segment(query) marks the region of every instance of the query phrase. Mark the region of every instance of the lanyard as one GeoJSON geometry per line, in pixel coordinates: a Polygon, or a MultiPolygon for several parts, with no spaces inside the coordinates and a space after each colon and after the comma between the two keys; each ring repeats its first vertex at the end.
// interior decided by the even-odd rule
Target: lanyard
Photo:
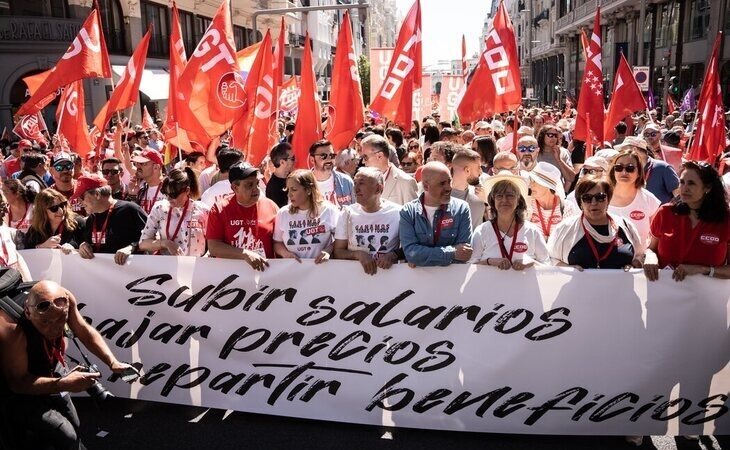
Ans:
{"type": "Polygon", "coordinates": [[[509,253],[508,253],[504,244],[504,237],[498,227],[496,220],[492,220],[492,226],[496,234],[501,254],[503,258],[507,258],[511,263],[514,252],[516,243],[518,239],[518,232],[520,228],[519,223],[515,223],[515,226],[509,253]]]}
{"type": "Polygon", "coordinates": [[[546,238],[550,236],[551,229],[553,225],[552,220],[555,215],[556,209],[557,211],[558,201],[557,197],[554,197],[553,201],[553,205],[551,213],[548,219],[547,226],[546,226],[543,218],[542,209],[539,202],[535,201],[536,205],[537,212],[539,217],[541,227],[546,238]]]}
{"type": "MultiPolygon", "coordinates": [[[[586,228],[584,221],[585,219],[583,215],[581,217],[581,223],[586,239],[593,254],[596,260],[597,264],[597,268],[600,269],[600,263],[608,258],[608,257],[617,246],[618,230],[616,234],[610,244],[606,250],[603,255],[599,255],[596,245],[592,236],[591,236],[586,228]]],[[[609,218],[609,228],[614,225],[613,220],[609,218]]]]}
{"type": "Polygon", "coordinates": [[[171,234],[170,229],[173,208],[174,207],[170,206],[167,217],[166,230],[166,235],[168,240],[174,241],[178,235],[182,225],[185,219],[189,206],[191,202],[188,200],[185,205],[182,211],[181,217],[177,224],[177,225],[173,234],[171,234]]]}
{"type": "MultiPolygon", "coordinates": [[[[433,241],[432,245],[436,246],[439,240],[442,230],[444,223],[444,215],[447,205],[442,204],[439,208],[442,214],[437,223],[436,227],[434,228],[433,241]]],[[[422,196],[421,201],[424,216],[428,223],[428,216],[426,212],[425,201],[422,196]]]]}
{"type": "Polygon", "coordinates": [[[162,183],[160,183],[157,187],[156,191],[153,198],[152,199],[148,204],[147,199],[147,194],[149,189],[149,185],[145,193],[145,194],[144,198],[142,202],[144,206],[143,207],[146,214],[149,215],[150,212],[155,203],[160,192],[161,187],[162,183]]]}
{"type": "MultiPolygon", "coordinates": [[[[23,216],[18,223],[17,222],[18,228],[23,223],[27,216],[30,208],[29,204],[25,203],[25,211],[23,215],[23,216]]],[[[9,207],[8,210],[8,219],[9,219],[8,224],[11,228],[12,226],[13,219],[12,212],[12,208],[9,207]]]]}
{"type": "Polygon", "coordinates": [[[65,229],[65,223],[63,220],[56,229],[54,235],[61,235],[64,233],[65,229]]]}
{"type": "Polygon", "coordinates": [[[96,220],[95,216],[92,226],[92,239],[96,252],[99,252],[102,244],[106,242],[106,235],[108,224],[114,205],[113,203],[109,208],[104,222],[101,230],[97,234],[96,220]]]}

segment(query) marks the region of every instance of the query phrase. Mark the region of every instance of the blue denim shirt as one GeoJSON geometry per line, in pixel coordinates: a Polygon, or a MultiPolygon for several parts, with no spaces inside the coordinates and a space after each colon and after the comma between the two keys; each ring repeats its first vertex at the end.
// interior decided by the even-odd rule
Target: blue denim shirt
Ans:
{"type": "Polygon", "coordinates": [[[418,266],[446,266],[458,261],[454,261],[455,246],[459,244],[469,244],[471,240],[471,224],[470,211],[468,205],[465,201],[453,198],[445,208],[440,208],[436,211],[433,223],[428,223],[422,201],[423,193],[419,198],[405,204],[400,214],[400,226],[399,231],[401,244],[407,261],[418,266]],[[435,233],[435,225],[444,220],[438,241],[434,243],[435,233]]]}
{"type": "Polygon", "coordinates": [[[339,206],[350,205],[356,202],[354,190],[354,183],[350,177],[337,171],[333,171],[334,181],[335,195],[339,206]]]}

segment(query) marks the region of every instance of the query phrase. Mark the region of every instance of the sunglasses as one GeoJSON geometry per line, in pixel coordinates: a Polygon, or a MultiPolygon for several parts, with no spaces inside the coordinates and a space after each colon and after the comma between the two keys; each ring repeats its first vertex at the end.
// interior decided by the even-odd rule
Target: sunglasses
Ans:
{"type": "Polygon", "coordinates": [[[103,171],[102,169],[102,174],[106,176],[107,175],[117,175],[122,171],[119,169],[104,169],[103,171]]]}
{"type": "Polygon", "coordinates": [[[525,146],[521,145],[517,147],[520,153],[533,153],[538,149],[534,146],[525,146]]]}
{"type": "Polygon", "coordinates": [[[556,133],[552,133],[548,132],[549,133],[545,133],[545,136],[551,138],[556,138],[560,135],[556,133]]]}
{"type": "Polygon", "coordinates": [[[59,211],[59,209],[64,209],[67,207],[68,203],[67,201],[64,201],[60,203],[55,205],[49,206],[47,209],[52,212],[55,213],[59,211]]]}
{"type": "Polygon", "coordinates": [[[597,203],[602,203],[606,201],[608,196],[606,193],[602,192],[601,193],[593,194],[583,194],[580,198],[582,202],[588,204],[592,203],[593,199],[595,199],[597,203]]]}
{"type": "Polygon", "coordinates": [[[419,149],[419,145],[415,144],[417,145],[409,145],[409,147],[407,148],[412,149],[419,149]]]}
{"type": "Polygon", "coordinates": [[[589,175],[600,174],[601,174],[605,171],[601,168],[584,168],[583,170],[585,174],[589,175]]]}
{"type": "Polygon", "coordinates": [[[54,169],[59,172],[68,171],[72,171],[74,167],[74,164],[69,162],[66,162],[62,163],[58,163],[53,165],[54,169]]]}
{"type": "Polygon", "coordinates": [[[637,167],[633,164],[629,164],[625,165],[621,164],[615,164],[613,167],[615,172],[620,173],[624,171],[624,170],[628,173],[633,173],[636,171],[637,167]]]}
{"type": "Polygon", "coordinates": [[[33,306],[28,306],[34,308],[41,314],[47,312],[50,308],[51,304],[55,305],[57,308],[61,309],[65,308],[68,304],[68,298],[64,297],[59,297],[49,301],[43,301],[33,306]]]}
{"type": "Polygon", "coordinates": [[[324,161],[330,159],[334,160],[336,156],[336,154],[334,153],[326,153],[324,154],[317,154],[313,156],[318,157],[319,157],[324,161]]]}
{"type": "Polygon", "coordinates": [[[656,137],[658,134],[658,132],[647,132],[642,134],[644,135],[642,136],[647,137],[656,137]]]}

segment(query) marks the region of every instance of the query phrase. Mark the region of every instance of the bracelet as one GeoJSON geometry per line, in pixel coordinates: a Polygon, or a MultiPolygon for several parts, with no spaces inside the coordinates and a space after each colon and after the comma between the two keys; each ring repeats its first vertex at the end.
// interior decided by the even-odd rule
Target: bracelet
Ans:
{"type": "Polygon", "coordinates": [[[709,269],[708,277],[713,278],[715,273],[715,267],[711,266],[710,267],[710,271],[709,269]]]}

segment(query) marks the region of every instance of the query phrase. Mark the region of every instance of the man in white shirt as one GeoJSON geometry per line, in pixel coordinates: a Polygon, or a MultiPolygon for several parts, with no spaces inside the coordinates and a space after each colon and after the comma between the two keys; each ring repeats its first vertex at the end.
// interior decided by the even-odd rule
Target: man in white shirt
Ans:
{"type": "Polygon", "coordinates": [[[321,140],[313,143],[309,150],[309,163],[317,181],[317,187],[322,194],[324,199],[340,207],[351,204],[355,202],[355,198],[352,179],[345,174],[334,170],[336,154],[332,145],[328,140],[321,140]]]}
{"type": "Polygon", "coordinates": [[[366,167],[359,170],[355,177],[355,191],[357,203],[344,208],[335,232],[334,257],[338,259],[359,260],[366,274],[374,275],[378,269],[388,269],[401,258],[399,235],[400,206],[392,202],[381,199],[384,183],[382,172],[374,168],[366,167]]]}
{"type": "Polygon", "coordinates": [[[372,135],[363,139],[361,143],[361,156],[366,167],[373,167],[379,170],[383,173],[384,181],[384,190],[382,196],[385,199],[401,205],[417,198],[417,183],[415,179],[389,162],[390,154],[390,150],[387,141],[384,137],[377,135],[372,135]]]}
{"type": "Polygon", "coordinates": [[[484,220],[486,197],[480,182],[481,168],[481,156],[476,151],[464,149],[456,152],[452,161],[452,184],[451,197],[466,201],[469,206],[471,216],[472,230],[476,229],[484,220]]]}

